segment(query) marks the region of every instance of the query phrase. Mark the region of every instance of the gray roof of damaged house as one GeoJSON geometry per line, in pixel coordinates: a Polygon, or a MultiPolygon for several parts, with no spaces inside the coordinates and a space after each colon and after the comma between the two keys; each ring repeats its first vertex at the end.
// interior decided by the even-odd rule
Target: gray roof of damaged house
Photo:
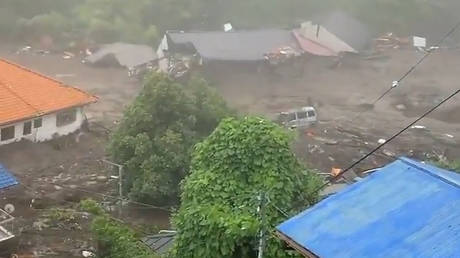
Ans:
{"type": "Polygon", "coordinates": [[[176,233],[164,233],[162,234],[152,235],[144,237],[141,241],[156,253],[159,254],[163,254],[170,250],[174,244],[174,240],[176,233]]]}
{"type": "Polygon", "coordinates": [[[279,29],[264,29],[262,30],[241,31],[229,32],[222,32],[218,31],[208,32],[167,32],[168,41],[170,50],[184,48],[193,49],[205,60],[246,61],[258,61],[264,59],[264,54],[268,53],[281,47],[289,46],[299,50],[298,45],[291,31],[279,29]]]}
{"type": "Polygon", "coordinates": [[[157,56],[155,52],[150,46],[144,45],[140,45],[130,44],[118,42],[119,43],[108,44],[104,45],[97,51],[85,59],[90,63],[95,64],[99,62],[104,62],[104,59],[109,58],[115,58],[119,65],[129,68],[148,63],[157,59],[157,56]]]}

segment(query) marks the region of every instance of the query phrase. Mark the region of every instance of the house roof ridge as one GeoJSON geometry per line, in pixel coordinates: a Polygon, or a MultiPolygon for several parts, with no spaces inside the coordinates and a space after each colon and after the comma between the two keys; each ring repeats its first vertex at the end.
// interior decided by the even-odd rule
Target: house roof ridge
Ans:
{"type": "MultiPolygon", "coordinates": [[[[419,162],[405,157],[401,157],[397,159],[409,166],[416,168],[417,170],[422,172],[428,175],[438,179],[442,181],[455,187],[460,188],[460,184],[450,178],[436,172],[437,171],[432,171],[420,165],[419,162]]],[[[454,173],[454,172],[440,168],[434,167],[437,169],[441,170],[442,172],[449,173],[454,173]]]]}

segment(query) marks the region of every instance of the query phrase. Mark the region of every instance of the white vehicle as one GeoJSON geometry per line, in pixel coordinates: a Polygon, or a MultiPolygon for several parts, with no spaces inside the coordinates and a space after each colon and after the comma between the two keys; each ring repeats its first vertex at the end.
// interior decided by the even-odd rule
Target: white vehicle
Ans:
{"type": "Polygon", "coordinates": [[[284,126],[288,128],[302,128],[309,127],[312,125],[316,124],[317,120],[317,115],[316,111],[314,107],[303,107],[301,108],[292,110],[285,112],[280,113],[279,116],[278,121],[284,126]]]}

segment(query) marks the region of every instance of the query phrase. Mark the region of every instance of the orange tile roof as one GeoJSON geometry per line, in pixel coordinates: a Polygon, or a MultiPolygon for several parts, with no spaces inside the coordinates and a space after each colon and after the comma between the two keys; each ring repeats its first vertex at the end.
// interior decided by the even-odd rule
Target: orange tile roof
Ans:
{"type": "Polygon", "coordinates": [[[68,108],[86,105],[97,101],[97,97],[89,94],[81,90],[65,85],[58,81],[40,74],[18,65],[2,59],[0,59],[0,125],[22,120],[28,119],[68,108]]]}

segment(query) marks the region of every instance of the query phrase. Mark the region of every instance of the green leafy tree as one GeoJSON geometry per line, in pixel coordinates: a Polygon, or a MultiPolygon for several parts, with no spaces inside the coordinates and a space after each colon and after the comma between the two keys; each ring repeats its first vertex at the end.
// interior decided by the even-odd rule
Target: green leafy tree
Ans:
{"type": "Polygon", "coordinates": [[[34,16],[30,19],[23,19],[18,22],[19,26],[25,31],[32,35],[38,36],[48,35],[56,37],[60,37],[64,33],[70,29],[70,24],[67,18],[60,13],[56,12],[49,12],[51,13],[46,13],[34,16]]]}
{"type": "Polygon", "coordinates": [[[290,148],[291,135],[284,129],[269,121],[256,117],[250,117],[242,119],[231,118],[223,120],[212,134],[195,148],[190,173],[183,182],[182,205],[172,220],[179,231],[172,255],[180,258],[195,257],[255,257],[257,244],[258,233],[262,227],[267,228],[267,240],[265,257],[298,257],[295,252],[286,251],[283,243],[273,235],[274,226],[286,219],[275,207],[293,214],[317,201],[318,195],[313,191],[322,183],[318,176],[300,165],[290,148]],[[263,200],[270,203],[266,208],[266,224],[262,224],[257,208],[259,204],[258,196],[262,194],[267,197],[263,200]]]}
{"type": "Polygon", "coordinates": [[[435,7],[426,1],[414,0],[406,0],[402,1],[398,0],[376,0],[372,1],[364,0],[342,0],[338,2],[338,7],[348,11],[367,24],[377,32],[394,32],[406,34],[407,33],[413,33],[413,29],[422,21],[435,17],[435,7]]]}
{"type": "Polygon", "coordinates": [[[93,200],[83,200],[80,204],[80,209],[90,213],[95,216],[91,224],[91,230],[95,237],[98,244],[98,257],[111,258],[124,258],[128,257],[141,258],[155,258],[157,257],[147,246],[140,242],[137,234],[127,226],[116,221],[107,213],[102,208],[98,203],[93,200]]]}
{"type": "Polygon", "coordinates": [[[143,37],[145,38],[146,42],[152,45],[154,45],[160,38],[159,31],[158,33],[158,28],[154,25],[150,25],[146,31],[144,32],[143,37]]]}
{"type": "Polygon", "coordinates": [[[177,203],[180,182],[188,172],[191,148],[199,141],[210,134],[222,118],[233,114],[228,108],[224,101],[204,80],[192,79],[189,85],[185,86],[172,81],[163,75],[156,74],[147,80],[142,91],[133,104],[126,109],[122,123],[113,135],[109,149],[115,161],[125,165],[126,174],[125,181],[126,189],[133,198],[144,201],[162,205],[177,203]]]}
{"type": "Polygon", "coordinates": [[[98,242],[98,251],[99,257],[110,258],[125,258],[129,257],[144,258],[153,258],[157,257],[155,254],[137,238],[135,233],[128,227],[117,222],[107,216],[98,216],[93,221],[91,227],[92,231],[95,235],[98,242]]]}
{"type": "Polygon", "coordinates": [[[334,10],[345,10],[373,28],[376,33],[390,31],[405,34],[414,33],[414,28],[424,27],[428,24],[436,24],[441,29],[456,21],[459,6],[458,1],[452,0],[437,1],[429,0],[325,0],[321,1],[307,0],[292,0],[288,2],[279,0],[237,0],[227,1],[189,0],[137,0],[128,2],[123,0],[3,0],[0,3],[0,13],[6,18],[0,17],[9,27],[0,26],[0,30],[7,28],[6,36],[14,34],[28,36],[36,36],[29,33],[28,27],[20,26],[16,28],[15,24],[19,21],[28,21],[34,18],[46,23],[50,20],[62,20],[51,13],[56,13],[66,18],[65,23],[71,25],[71,30],[56,23],[48,24],[51,29],[56,26],[61,30],[58,35],[68,32],[74,36],[80,34],[75,38],[87,37],[101,43],[120,40],[138,43],[146,43],[153,44],[157,43],[162,33],[167,30],[221,30],[224,23],[230,22],[238,29],[276,27],[292,27],[302,21],[310,19],[324,12],[334,10]],[[438,22],[441,15],[444,23],[438,22]]]}
{"type": "Polygon", "coordinates": [[[123,0],[86,0],[74,9],[73,12],[78,24],[89,37],[101,42],[110,42],[122,40],[123,41],[138,43],[148,43],[155,42],[158,36],[153,33],[152,28],[147,19],[148,15],[147,11],[151,9],[153,1],[149,0],[137,0],[129,3],[123,0]],[[143,32],[148,31],[148,33],[143,32]]]}

